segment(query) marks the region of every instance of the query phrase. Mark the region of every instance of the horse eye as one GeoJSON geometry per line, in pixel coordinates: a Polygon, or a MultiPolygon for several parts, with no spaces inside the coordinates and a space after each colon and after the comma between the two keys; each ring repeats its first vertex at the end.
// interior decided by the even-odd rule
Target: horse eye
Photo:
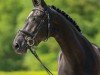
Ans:
{"type": "Polygon", "coordinates": [[[37,17],[33,17],[32,21],[33,19],[33,21],[36,20],[37,17]]]}

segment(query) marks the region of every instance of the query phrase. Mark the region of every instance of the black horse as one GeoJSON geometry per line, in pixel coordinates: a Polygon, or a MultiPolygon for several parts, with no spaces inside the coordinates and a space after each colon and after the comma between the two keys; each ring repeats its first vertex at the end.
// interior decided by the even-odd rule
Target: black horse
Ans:
{"type": "Polygon", "coordinates": [[[74,20],[69,16],[62,11],[53,6],[47,6],[44,0],[32,0],[34,7],[35,7],[32,11],[28,17],[26,22],[24,28],[18,32],[18,33],[15,39],[14,38],[14,43],[13,43],[15,50],[18,54],[22,54],[26,52],[29,47],[33,46],[37,46],[40,42],[49,38],[50,37],[54,37],[57,41],[62,49],[61,52],[59,59],[59,64],[58,75],[100,75],[100,57],[99,48],[89,42],[82,34],[78,26],[74,20]]]}

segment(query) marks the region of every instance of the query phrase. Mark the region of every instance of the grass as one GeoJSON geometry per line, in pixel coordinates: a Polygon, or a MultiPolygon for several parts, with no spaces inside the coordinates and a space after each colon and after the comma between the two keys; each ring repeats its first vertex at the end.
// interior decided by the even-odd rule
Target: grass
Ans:
{"type": "MultiPolygon", "coordinates": [[[[23,71],[19,72],[0,72],[0,75],[48,75],[45,71],[41,71],[37,72],[39,71],[34,72],[30,71],[32,72],[26,72],[23,71]]],[[[57,72],[53,72],[54,75],[57,75],[57,72]]]]}

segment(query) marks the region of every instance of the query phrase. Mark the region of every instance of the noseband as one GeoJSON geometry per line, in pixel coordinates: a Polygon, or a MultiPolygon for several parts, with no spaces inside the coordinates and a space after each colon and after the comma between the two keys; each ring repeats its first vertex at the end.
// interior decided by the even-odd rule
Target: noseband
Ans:
{"type": "MultiPolygon", "coordinates": [[[[29,47],[29,49],[31,52],[35,57],[41,64],[44,68],[48,74],[49,75],[53,75],[51,71],[43,64],[36,52],[36,51],[31,48],[34,44],[34,40],[36,37],[41,27],[41,26],[45,20],[41,20],[39,25],[38,25],[36,29],[32,34],[24,30],[18,30],[21,32],[26,35],[25,38],[26,42],[27,40],[27,44],[29,47]],[[30,43],[31,40],[32,43],[30,43]]],[[[44,11],[36,8],[32,10],[38,10],[42,12],[47,15],[48,19],[47,17],[48,20],[47,31],[46,39],[48,39],[50,32],[50,16],[48,11],[46,10],[44,11]]],[[[43,17],[44,17],[44,16],[43,15],[43,17]]]]}

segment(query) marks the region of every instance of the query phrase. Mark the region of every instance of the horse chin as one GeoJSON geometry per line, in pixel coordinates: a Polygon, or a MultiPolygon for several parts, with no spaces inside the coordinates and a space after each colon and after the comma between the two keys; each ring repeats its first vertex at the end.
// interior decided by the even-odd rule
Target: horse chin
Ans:
{"type": "Polygon", "coordinates": [[[35,41],[33,46],[38,46],[40,42],[41,41],[35,41]]]}

